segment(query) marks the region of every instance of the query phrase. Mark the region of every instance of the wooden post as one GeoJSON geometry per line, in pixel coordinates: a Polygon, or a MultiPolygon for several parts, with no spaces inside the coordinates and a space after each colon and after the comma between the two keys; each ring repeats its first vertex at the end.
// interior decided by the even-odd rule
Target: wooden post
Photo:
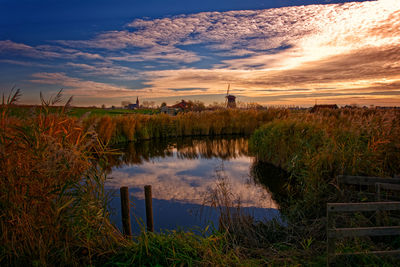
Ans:
{"type": "MultiPolygon", "coordinates": [[[[376,196],[376,201],[379,202],[381,201],[381,183],[377,183],[375,184],[376,196]]],[[[381,220],[382,212],[378,209],[376,212],[375,217],[376,215],[375,221],[377,226],[381,225],[381,220]]]]}
{"type": "Polygon", "coordinates": [[[327,212],[326,210],[327,218],[327,262],[327,266],[329,267],[333,261],[333,260],[335,256],[335,252],[336,248],[335,244],[336,242],[336,238],[334,237],[330,237],[328,233],[330,229],[334,228],[335,221],[329,209],[330,209],[329,205],[327,205],[327,212]]]}
{"type": "Polygon", "coordinates": [[[152,189],[151,185],[147,185],[144,187],[145,193],[145,200],[146,212],[146,216],[147,230],[151,232],[154,232],[153,216],[152,201],[152,189]]]}
{"type": "Polygon", "coordinates": [[[130,211],[129,196],[129,192],[128,187],[122,187],[120,188],[121,208],[122,220],[123,230],[123,234],[128,237],[131,236],[132,236],[131,225],[130,216],[129,209],[130,211]]]}
{"type": "Polygon", "coordinates": [[[381,183],[376,183],[375,186],[376,195],[375,196],[376,198],[374,199],[378,202],[382,201],[381,200],[381,183]]]}

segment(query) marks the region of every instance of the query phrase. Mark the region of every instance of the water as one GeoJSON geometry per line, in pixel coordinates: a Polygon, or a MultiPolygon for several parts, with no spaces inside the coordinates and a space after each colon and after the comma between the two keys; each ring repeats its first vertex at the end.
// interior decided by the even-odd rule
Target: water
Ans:
{"type": "Polygon", "coordinates": [[[114,196],[110,204],[113,211],[112,220],[121,229],[121,221],[119,187],[128,186],[133,211],[132,218],[133,232],[139,232],[145,218],[144,185],[152,185],[153,199],[154,226],[156,231],[163,229],[177,229],[192,230],[197,227],[203,228],[209,225],[218,226],[218,214],[207,201],[218,183],[224,182],[229,188],[233,200],[239,200],[243,211],[253,216],[258,220],[270,220],[274,218],[279,219],[279,206],[274,195],[279,194],[285,179],[285,174],[272,166],[258,162],[248,153],[248,139],[241,137],[236,138],[196,139],[188,138],[165,141],[143,141],[136,144],[130,143],[117,148],[123,153],[110,158],[111,165],[108,170],[110,179],[106,184],[106,189],[115,192],[114,196]],[[274,194],[268,189],[273,188],[274,194]]]}

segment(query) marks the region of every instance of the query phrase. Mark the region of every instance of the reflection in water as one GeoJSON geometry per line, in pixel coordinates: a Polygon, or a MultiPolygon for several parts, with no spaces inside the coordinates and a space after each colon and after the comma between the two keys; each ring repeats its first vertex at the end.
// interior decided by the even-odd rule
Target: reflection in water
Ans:
{"type": "Polygon", "coordinates": [[[284,170],[273,165],[265,162],[258,161],[254,161],[251,167],[250,172],[251,176],[254,180],[255,183],[262,185],[265,189],[269,191],[275,201],[279,203],[283,203],[287,198],[287,192],[285,189],[286,184],[288,181],[289,174],[284,170]]]}
{"type": "Polygon", "coordinates": [[[171,157],[175,149],[177,158],[184,159],[191,159],[204,158],[208,159],[215,158],[219,158],[225,160],[242,156],[248,156],[248,139],[243,137],[239,138],[216,138],[212,139],[208,138],[197,139],[189,138],[183,138],[164,140],[147,140],[136,143],[130,143],[124,144],[116,148],[123,154],[121,155],[111,155],[109,158],[110,167],[123,166],[129,164],[142,164],[143,162],[147,162],[156,157],[161,158],[171,157]]]}
{"type": "MultiPolygon", "coordinates": [[[[114,155],[109,161],[114,165],[109,168],[111,178],[106,184],[106,188],[118,190],[121,186],[128,186],[130,190],[130,195],[136,207],[135,214],[140,217],[144,218],[144,197],[143,186],[149,184],[153,186],[153,204],[156,229],[173,229],[179,226],[183,227],[204,226],[204,222],[190,214],[203,205],[205,196],[216,184],[216,171],[223,168],[223,175],[229,178],[230,187],[234,196],[240,198],[241,206],[258,219],[270,219],[279,215],[278,205],[272,198],[268,188],[259,184],[260,178],[253,180],[250,175],[255,171],[254,158],[248,154],[248,138],[198,139],[186,138],[172,141],[146,141],[135,144],[131,143],[119,149],[124,153],[120,155],[114,155]]],[[[118,196],[111,204],[115,210],[119,210],[119,201],[118,196]]],[[[217,219],[216,215],[209,211],[210,221],[216,223],[217,219]]],[[[114,219],[118,223],[120,216],[114,219]]]]}

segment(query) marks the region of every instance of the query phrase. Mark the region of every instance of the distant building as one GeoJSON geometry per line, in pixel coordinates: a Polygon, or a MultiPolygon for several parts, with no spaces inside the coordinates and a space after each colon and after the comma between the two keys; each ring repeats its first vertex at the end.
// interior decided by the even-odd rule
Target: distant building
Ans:
{"type": "Polygon", "coordinates": [[[132,110],[135,109],[139,109],[140,107],[139,100],[137,96],[136,104],[128,104],[128,107],[127,108],[132,110]]]}
{"type": "Polygon", "coordinates": [[[161,107],[160,112],[166,114],[174,116],[176,115],[180,112],[182,112],[188,109],[189,107],[188,102],[187,102],[184,100],[182,100],[182,101],[174,105],[170,106],[165,106],[161,107]]]}
{"type": "Polygon", "coordinates": [[[160,112],[164,114],[167,114],[173,116],[177,115],[181,110],[182,109],[165,106],[162,106],[164,107],[161,107],[160,112]]]}
{"type": "Polygon", "coordinates": [[[313,113],[321,109],[338,109],[338,106],[335,104],[329,104],[325,105],[314,105],[314,107],[309,111],[312,113],[313,113]]]}
{"type": "Polygon", "coordinates": [[[182,110],[183,111],[187,109],[188,107],[188,102],[184,101],[186,100],[180,100],[182,101],[170,107],[174,108],[178,108],[182,110]]]}
{"type": "Polygon", "coordinates": [[[226,96],[227,102],[227,108],[236,108],[236,97],[233,95],[228,95],[226,96]]]}

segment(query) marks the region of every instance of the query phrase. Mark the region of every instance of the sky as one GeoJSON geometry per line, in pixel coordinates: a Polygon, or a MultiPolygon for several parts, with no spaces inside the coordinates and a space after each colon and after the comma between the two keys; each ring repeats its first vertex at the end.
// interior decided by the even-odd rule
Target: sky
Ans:
{"type": "Polygon", "coordinates": [[[242,103],[257,103],[269,106],[311,106],[315,103],[344,105],[349,104],[384,106],[400,106],[400,0],[358,1],[354,2],[343,0],[205,0],[201,1],[165,0],[116,0],[112,1],[100,0],[0,0],[0,92],[7,95],[12,88],[20,88],[23,94],[21,104],[38,104],[40,92],[49,97],[62,89],[65,97],[74,96],[74,105],[81,106],[121,105],[122,101],[135,102],[137,96],[142,101],[166,102],[172,104],[181,99],[202,101],[206,103],[223,102],[229,84],[231,93],[242,103]]]}

